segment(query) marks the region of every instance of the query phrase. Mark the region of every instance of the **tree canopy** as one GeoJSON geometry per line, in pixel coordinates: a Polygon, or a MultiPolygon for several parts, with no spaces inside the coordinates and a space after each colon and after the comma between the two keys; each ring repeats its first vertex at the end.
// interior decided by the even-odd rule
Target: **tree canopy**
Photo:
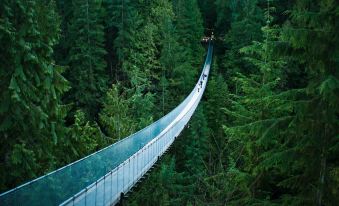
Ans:
{"type": "Polygon", "coordinates": [[[0,192],[5,191],[63,166],[101,149],[145,127],[175,108],[191,91],[198,76],[203,62],[206,44],[201,44],[201,37],[214,35],[215,54],[209,81],[202,101],[189,124],[157,167],[124,202],[128,205],[336,205],[339,201],[339,71],[338,2],[334,0],[303,0],[297,1],[253,0],[1,0],[0,7],[0,134],[0,192]]]}

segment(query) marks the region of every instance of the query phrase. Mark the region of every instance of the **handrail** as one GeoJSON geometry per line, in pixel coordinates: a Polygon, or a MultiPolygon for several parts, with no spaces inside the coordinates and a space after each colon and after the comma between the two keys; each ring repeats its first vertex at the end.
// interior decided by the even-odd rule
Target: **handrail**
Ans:
{"type": "MultiPolygon", "coordinates": [[[[190,94],[174,109],[169,113],[152,124],[143,129],[116,143],[61,168],[6,192],[0,195],[0,205],[19,205],[23,204],[38,205],[55,205],[59,204],[66,199],[72,196],[69,200],[63,203],[65,206],[71,200],[78,199],[84,192],[88,193],[95,185],[98,190],[102,181],[106,182],[106,177],[111,179],[111,183],[113,180],[113,176],[119,177],[119,169],[127,170],[126,166],[131,167],[131,163],[134,159],[145,156],[144,152],[150,152],[154,153],[152,158],[148,155],[147,165],[143,165],[143,167],[138,168],[140,173],[133,177],[128,176],[129,179],[133,178],[133,183],[143,175],[156,160],[155,157],[161,155],[169,146],[174,141],[174,137],[179,135],[184,126],[189,120],[201,98],[207,82],[207,77],[204,81],[204,74],[208,77],[211,61],[213,47],[210,43],[202,73],[197,84],[190,94]],[[198,84],[203,81],[202,85],[198,84]],[[116,158],[112,159],[113,155],[116,158]]],[[[127,192],[125,191],[134,185],[130,183],[115,192],[127,192]]],[[[117,196],[113,201],[111,194],[110,205],[121,197],[117,196]]],[[[113,191],[113,186],[109,188],[113,191]]]]}

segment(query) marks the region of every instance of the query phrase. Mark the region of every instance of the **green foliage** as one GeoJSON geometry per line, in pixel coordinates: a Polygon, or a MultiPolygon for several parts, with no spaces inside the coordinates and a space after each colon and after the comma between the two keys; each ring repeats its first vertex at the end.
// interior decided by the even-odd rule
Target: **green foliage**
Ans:
{"type": "MultiPolygon", "coordinates": [[[[253,67],[249,64],[243,59],[243,55],[239,51],[239,49],[252,43],[252,41],[260,41],[262,38],[261,30],[260,30],[264,23],[263,17],[264,18],[262,9],[258,5],[258,0],[253,1],[230,1],[229,4],[230,13],[226,18],[221,11],[218,23],[219,25],[221,21],[226,22],[231,20],[229,32],[224,36],[224,47],[227,49],[224,58],[220,64],[224,70],[223,72],[226,76],[226,81],[232,81],[231,77],[235,75],[235,73],[240,72],[247,74],[252,72],[253,67]]],[[[233,83],[229,85],[231,90],[236,90],[236,84],[233,83]]],[[[216,5],[223,6],[221,2],[216,5]]]]}
{"type": "Polygon", "coordinates": [[[333,0],[300,1],[246,0],[159,0],[155,1],[137,0],[34,0],[2,0],[0,7],[0,79],[0,134],[2,138],[0,143],[0,191],[5,190],[83,157],[119,140],[148,125],[174,108],[192,89],[199,72],[204,51],[199,43],[205,29],[206,36],[213,30],[217,36],[215,58],[210,79],[202,104],[195,113],[189,125],[159,166],[128,200],[129,205],[335,205],[338,201],[339,167],[338,114],[339,96],[338,51],[338,3],[333,0]],[[71,86],[62,75],[63,71],[71,86]]]}
{"type": "MultiPolygon", "coordinates": [[[[239,70],[233,67],[233,74],[229,73],[233,80],[235,90],[230,97],[231,103],[226,106],[225,111],[228,121],[224,126],[229,154],[229,166],[224,177],[227,185],[227,204],[232,205],[333,205],[337,201],[333,194],[337,191],[336,187],[328,183],[337,179],[335,174],[337,159],[335,153],[338,141],[335,136],[338,130],[338,123],[337,118],[338,110],[337,87],[337,72],[332,69],[338,66],[335,60],[336,51],[332,45],[337,44],[338,39],[335,30],[335,25],[331,17],[335,16],[335,3],[331,1],[320,1],[311,3],[307,1],[302,1],[295,4],[290,13],[290,18],[281,29],[277,26],[271,26],[270,22],[275,21],[274,16],[270,16],[270,10],[275,11],[269,1],[266,10],[267,26],[262,28],[264,41],[254,41],[250,46],[247,42],[243,44],[235,43],[242,47],[239,51],[242,58],[239,70]],[[291,75],[297,75],[301,79],[296,82],[289,82],[291,75]]],[[[227,69],[232,64],[223,64],[227,69]]],[[[228,39],[232,42],[237,42],[237,39],[228,39]]],[[[235,19],[239,18],[241,13],[236,15],[235,19]]],[[[235,37],[242,35],[231,35],[235,37]]]]}
{"type": "Polygon", "coordinates": [[[79,110],[75,114],[74,118],[75,118],[74,124],[70,126],[68,134],[69,138],[67,142],[65,142],[65,146],[69,152],[67,156],[63,156],[65,157],[64,163],[69,163],[76,160],[88,155],[94,152],[99,149],[103,146],[110,142],[102,133],[100,129],[97,124],[92,122],[86,121],[85,113],[79,110]]]}
{"type": "Polygon", "coordinates": [[[103,125],[109,137],[113,139],[113,142],[115,142],[130,135],[138,130],[143,128],[152,123],[153,119],[151,115],[154,104],[153,106],[152,102],[154,97],[150,94],[142,95],[140,92],[132,90],[128,90],[120,85],[112,85],[112,88],[108,90],[105,100],[103,104],[103,110],[99,113],[100,121],[101,125],[103,125]]]}
{"type": "Polygon", "coordinates": [[[197,0],[187,0],[189,1],[174,0],[173,3],[174,12],[177,18],[176,19],[175,24],[177,28],[178,34],[180,38],[179,43],[187,49],[187,53],[181,54],[186,56],[186,61],[187,61],[195,67],[193,68],[199,68],[200,62],[196,60],[202,60],[203,51],[201,46],[196,43],[200,41],[204,31],[203,26],[202,17],[198,5],[197,0]]]}
{"type": "MultiPolygon", "coordinates": [[[[300,162],[304,164],[304,175],[301,175],[301,180],[307,180],[309,183],[301,183],[298,188],[300,192],[296,195],[303,197],[307,194],[313,197],[308,199],[314,204],[321,205],[334,205],[338,199],[325,191],[337,191],[326,183],[330,180],[329,172],[336,170],[338,160],[335,153],[331,152],[337,146],[338,140],[336,136],[338,132],[338,104],[339,100],[338,95],[338,80],[339,76],[338,71],[334,68],[338,68],[338,48],[333,45],[337,45],[339,40],[336,23],[334,19],[338,16],[336,1],[323,1],[321,0],[311,3],[307,1],[296,3],[291,13],[291,24],[286,24],[283,31],[282,40],[286,41],[290,50],[288,56],[297,59],[298,64],[303,65],[307,74],[307,85],[304,90],[304,95],[299,100],[296,105],[296,113],[295,124],[298,129],[297,136],[301,139],[297,142],[301,142],[305,145],[300,152],[300,162]],[[308,192],[306,188],[310,184],[314,185],[314,189],[308,192]],[[312,38],[312,43],[308,42],[312,38]],[[312,153],[308,152],[311,149],[312,153]]],[[[301,164],[297,162],[290,166],[295,167],[301,164]]]]}
{"type": "Polygon", "coordinates": [[[1,64],[0,69],[0,92],[1,100],[0,105],[1,165],[0,177],[1,176],[0,190],[8,189],[16,184],[21,183],[28,178],[32,178],[54,168],[56,151],[61,150],[58,146],[64,139],[65,129],[63,122],[66,112],[60,101],[61,95],[69,88],[67,82],[61,74],[63,69],[55,65],[52,58],[53,51],[52,47],[58,42],[60,21],[55,11],[55,5],[53,1],[24,1],[17,0],[13,1],[2,1],[0,8],[1,17],[0,22],[0,40],[1,44],[0,57],[1,64]]]}
{"type": "Polygon", "coordinates": [[[161,70],[158,71],[156,75],[160,81],[158,83],[156,87],[157,88],[156,94],[162,98],[158,98],[161,102],[158,104],[163,106],[159,108],[162,114],[165,114],[175,107],[191,90],[195,81],[195,77],[196,71],[187,59],[192,57],[183,55],[181,55],[192,49],[180,45],[179,41],[180,39],[174,23],[175,18],[175,14],[173,10],[173,6],[169,1],[165,0],[158,3],[153,10],[154,18],[158,27],[160,35],[157,38],[161,48],[160,53],[160,62],[161,70]]]}
{"type": "Polygon", "coordinates": [[[215,29],[218,35],[223,36],[227,33],[226,32],[230,29],[231,20],[231,17],[232,13],[230,4],[231,0],[215,0],[216,20],[214,23],[215,23],[215,29]]]}
{"type": "Polygon", "coordinates": [[[67,76],[71,83],[72,88],[67,97],[71,103],[75,103],[76,108],[80,108],[85,111],[89,118],[93,119],[97,113],[100,106],[100,101],[106,92],[108,78],[106,68],[106,63],[104,57],[106,53],[104,46],[104,36],[103,17],[104,11],[101,1],[79,0],[74,0],[72,3],[72,17],[70,21],[69,32],[69,50],[68,63],[69,69],[67,73],[67,76]]]}
{"type": "Polygon", "coordinates": [[[143,184],[138,190],[136,194],[129,198],[127,204],[130,205],[158,205],[165,206],[183,204],[182,200],[184,195],[185,195],[184,191],[187,190],[187,186],[185,186],[185,179],[183,176],[183,174],[176,171],[175,166],[176,162],[174,157],[165,159],[163,164],[153,172],[149,178],[143,184]]]}
{"type": "Polygon", "coordinates": [[[0,95],[2,100],[0,106],[1,163],[1,179],[0,190],[4,190],[17,184],[28,178],[35,177],[53,168],[55,164],[54,154],[58,144],[63,141],[65,130],[62,122],[65,115],[65,110],[60,102],[61,95],[68,90],[68,83],[61,75],[62,69],[55,65],[52,58],[53,51],[52,47],[58,42],[60,21],[55,11],[55,5],[53,1],[21,1],[2,1],[0,8],[1,17],[0,24],[0,40],[1,44],[0,55],[1,64],[0,69],[0,95]]]}

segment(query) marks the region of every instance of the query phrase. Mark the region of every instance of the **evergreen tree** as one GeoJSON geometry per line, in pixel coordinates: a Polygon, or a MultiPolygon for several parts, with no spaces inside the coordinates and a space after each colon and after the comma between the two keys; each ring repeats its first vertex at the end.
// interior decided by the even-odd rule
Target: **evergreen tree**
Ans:
{"type": "Polygon", "coordinates": [[[215,23],[217,19],[216,10],[216,6],[217,2],[214,0],[198,0],[198,2],[199,8],[203,17],[203,23],[205,30],[205,34],[207,35],[211,35],[211,31],[214,30],[215,23]]]}
{"type": "Polygon", "coordinates": [[[68,0],[55,0],[57,6],[57,10],[60,17],[61,22],[60,25],[60,38],[57,44],[55,45],[54,50],[54,58],[56,62],[58,65],[67,66],[68,64],[68,58],[70,47],[71,40],[69,30],[70,21],[72,17],[73,13],[72,10],[72,1],[68,0]]]}
{"type": "Polygon", "coordinates": [[[182,198],[186,205],[194,204],[194,205],[199,203],[201,198],[205,196],[204,182],[202,181],[207,172],[206,169],[205,162],[207,158],[207,149],[209,134],[209,129],[207,126],[207,122],[204,115],[204,111],[202,106],[199,106],[193,116],[188,129],[182,135],[182,139],[178,140],[179,141],[175,149],[175,153],[177,157],[177,162],[178,171],[183,172],[185,179],[189,184],[187,197],[183,196],[182,198]]]}
{"type": "Polygon", "coordinates": [[[215,0],[216,20],[214,23],[215,23],[215,28],[217,35],[222,37],[225,36],[226,32],[230,29],[230,25],[232,20],[231,16],[232,14],[231,6],[230,4],[231,0],[215,0]]]}
{"type": "Polygon", "coordinates": [[[165,159],[163,164],[161,164],[160,168],[156,169],[151,175],[142,185],[142,187],[129,198],[128,199],[127,205],[155,205],[153,206],[162,205],[162,206],[169,205],[182,205],[185,203],[181,200],[184,198],[182,198],[186,189],[185,180],[182,173],[178,173],[175,169],[175,164],[176,162],[174,157],[169,157],[165,159]]]}
{"type": "Polygon", "coordinates": [[[142,23],[142,19],[138,13],[135,7],[135,2],[130,0],[118,0],[116,1],[112,1],[108,3],[108,12],[111,17],[110,20],[112,25],[118,30],[116,38],[114,41],[114,47],[116,51],[118,62],[116,70],[116,75],[119,75],[122,81],[126,80],[125,74],[119,74],[127,71],[122,70],[122,64],[127,56],[128,56],[127,52],[130,47],[132,47],[132,43],[135,42],[135,31],[138,31],[140,26],[142,23]]]}
{"type": "MultiPolygon", "coordinates": [[[[250,46],[245,47],[240,50],[253,68],[250,74],[239,74],[234,78],[239,86],[232,104],[226,111],[232,120],[232,126],[224,127],[229,140],[228,147],[230,151],[229,159],[229,168],[226,174],[228,189],[227,201],[232,205],[247,204],[263,204],[272,205],[276,204],[291,205],[333,205],[336,201],[333,195],[337,189],[331,184],[325,184],[330,180],[336,181],[336,167],[330,165],[337,161],[333,152],[337,151],[337,142],[335,138],[337,123],[332,115],[336,115],[337,107],[331,107],[337,99],[333,92],[337,89],[336,84],[336,73],[331,73],[334,64],[333,57],[323,58],[319,49],[320,41],[326,53],[337,40],[334,30],[333,22],[327,18],[334,15],[334,3],[321,3],[315,8],[304,2],[295,4],[291,17],[291,23],[286,23],[280,40],[277,27],[264,28],[264,42],[255,42],[250,46]],[[306,68],[307,78],[307,84],[305,88],[302,84],[289,84],[288,80],[291,73],[285,67],[291,65],[292,62],[299,65],[292,68],[299,69],[306,68]],[[277,56],[276,49],[280,48],[281,40],[288,42],[284,48],[287,53],[277,56]],[[325,35],[323,30],[316,28],[322,21],[327,22],[326,32],[329,36],[325,35]],[[331,99],[326,98],[325,90],[331,94],[331,99]],[[315,41],[311,44],[306,39],[310,37],[315,41]],[[308,15],[310,11],[311,11],[320,15],[308,15]],[[319,71],[319,61],[322,66],[319,71]],[[327,194],[323,191],[333,191],[327,194]],[[319,36],[319,44],[316,44],[319,36]]],[[[272,21],[267,10],[268,24],[272,21]]],[[[303,72],[294,72],[295,75],[303,72]]]]}
{"type": "Polygon", "coordinates": [[[96,122],[87,121],[85,113],[81,110],[77,110],[74,116],[74,124],[70,125],[69,128],[68,135],[67,133],[68,139],[63,142],[63,146],[68,152],[66,156],[64,153],[60,154],[58,161],[60,162],[59,165],[60,167],[66,164],[73,162],[98,150],[109,144],[107,143],[112,143],[112,140],[104,135],[96,122]]]}
{"type": "Polygon", "coordinates": [[[106,92],[108,78],[106,68],[106,63],[104,57],[106,53],[104,46],[104,36],[103,17],[104,11],[100,0],[91,1],[89,0],[74,0],[72,7],[73,13],[69,28],[70,50],[68,60],[69,69],[67,75],[71,83],[72,88],[68,94],[69,102],[75,103],[76,108],[82,108],[88,116],[91,119],[95,118],[100,106],[100,101],[106,92]]]}
{"type": "Polygon", "coordinates": [[[1,161],[1,168],[0,173],[1,179],[0,190],[8,189],[22,182],[54,169],[57,159],[55,155],[57,150],[62,150],[59,146],[64,139],[65,129],[63,122],[66,112],[60,101],[61,96],[68,88],[67,82],[61,74],[63,69],[55,65],[52,58],[53,52],[53,46],[58,42],[60,21],[55,11],[55,5],[53,1],[45,0],[29,1],[3,1],[0,5],[0,41],[2,46],[0,50],[0,59],[2,63],[0,67],[0,93],[2,100],[0,104],[1,161]]]}
{"type": "MultiPolygon", "coordinates": [[[[253,1],[230,1],[229,3],[231,20],[229,32],[224,36],[225,45],[223,46],[227,49],[223,60],[220,64],[224,69],[223,73],[225,74],[227,81],[230,81],[229,77],[234,76],[236,72],[251,73],[252,67],[245,60],[244,62],[243,56],[239,53],[239,49],[252,43],[252,41],[258,41],[262,39],[261,28],[264,24],[263,15],[262,9],[258,5],[258,0],[253,1]]],[[[236,86],[233,82],[228,84],[231,90],[236,90],[236,86]]],[[[223,19],[223,13],[218,14],[221,15],[219,22],[223,19]]],[[[224,5],[219,3],[219,7],[224,5]]],[[[227,22],[228,20],[224,20],[227,22]]]]}
{"type": "MultiPolygon", "coordinates": [[[[179,41],[181,45],[185,47],[187,53],[183,54],[187,57],[186,61],[190,63],[194,68],[199,68],[200,63],[201,62],[197,60],[202,60],[203,51],[201,46],[197,43],[200,41],[204,31],[203,26],[202,17],[198,5],[197,0],[189,0],[185,1],[181,0],[174,0],[173,3],[174,7],[174,11],[176,15],[176,19],[175,23],[179,37],[180,37],[179,41]]],[[[196,74],[197,72],[193,73],[196,74]]]]}
{"type": "Polygon", "coordinates": [[[161,70],[155,71],[158,81],[152,83],[156,85],[157,90],[155,92],[158,97],[159,104],[159,114],[165,114],[175,107],[189,92],[192,87],[195,80],[190,63],[186,62],[186,57],[181,55],[185,50],[184,46],[180,46],[177,32],[175,28],[174,21],[175,15],[173,10],[173,6],[168,0],[163,0],[157,2],[154,6],[152,18],[157,26],[159,35],[156,36],[156,42],[158,42],[160,48],[160,57],[159,59],[161,70]],[[192,84],[191,88],[188,87],[192,84]],[[184,90],[183,88],[188,88],[184,90]]]}
{"type": "Polygon", "coordinates": [[[0,79],[0,134],[2,138],[0,142],[0,191],[5,190],[85,156],[119,140],[148,125],[174,108],[192,89],[199,73],[204,51],[199,43],[205,29],[205,35],[210,35],[213,28],[217,38],[215,42],[216,51],[211,76],[203,100],[186,129],[160,164],[128,199],[127,203],[134,205],[335,205],[339,202],[338,195],[339,174],[338,107],[339,103],[338,44],[338,3],[333,0],[304,0],[300,1],[248,0],[83,0],[2,0],[0,4],[0,79]],[[62,75],[63,70],[72,87],[70,91],[67,81],[62,75]],[[68,115],[66,128],[63,120],[68,115]],[[68,106],[62,105],[61,97],[68,106]]]}
{"type": "Polygon", "coordinates": [[[113,138],[115,142],[121,139],[128,136],[136,131],[137,126],[135,121],[130,113],[130,108],[132,105],[131,99],[126,92],[120,91],[122,90],[121,86],[117,85],[112,85],[112,88],[108,90],[104,103],[102,111],[100,113],[100,121],[106,130],[109,136],[113,138]]]}
{"type": "Polygon", "coordinates": [[[290,154],[298,154],[298,161],[291,162],[288,168],[294,168],[289,172],[290,177],[284,181],[284,186],[292,188],[291,180],[297,182],[295,195],[287,196],[285,201],[297,199],[304,204],[327,205],[335,205],[338,200],[334,194],[339,190],[331,182],[337,180],[338,160],[337,156],[338,148],[338,141],[337,137],[338,131],[338,90],[339,86],[338,76],[338,48],[334,45],[338,45],[339,37],[337,24],[335,19],[339,16],[337,10],[338,4],[334,1],[308,1],[296,2],[291,13],[291,22],[286,23],[281,39],[287,42],[288,50],[287,57],[293,59],[306,70],[307,78],[307,86],[302,89],[303,94],[295,104],[295,117],[293,123],[296,129],[294,132],[297,138],[290,154]]]}

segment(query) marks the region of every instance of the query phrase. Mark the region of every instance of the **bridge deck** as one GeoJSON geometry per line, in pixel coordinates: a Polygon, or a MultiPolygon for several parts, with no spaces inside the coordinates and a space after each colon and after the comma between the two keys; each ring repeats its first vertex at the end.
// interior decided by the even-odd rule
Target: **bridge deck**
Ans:
{"type": "Polygon", "coordinates": [[[183,102],[169,113],[149,126],[126,138],[97,152],[55,171],[11,190],[0,195],[0,205],[106,205],[111,205],[118,202],[122,193],[128,192],[138,181],[153,165],[157,160],[170,146],[186,125],[197,108],[206,86],[212,59],[213,46],[210,43],[203,70],[197,83],[192,91],[183,102]]]}

